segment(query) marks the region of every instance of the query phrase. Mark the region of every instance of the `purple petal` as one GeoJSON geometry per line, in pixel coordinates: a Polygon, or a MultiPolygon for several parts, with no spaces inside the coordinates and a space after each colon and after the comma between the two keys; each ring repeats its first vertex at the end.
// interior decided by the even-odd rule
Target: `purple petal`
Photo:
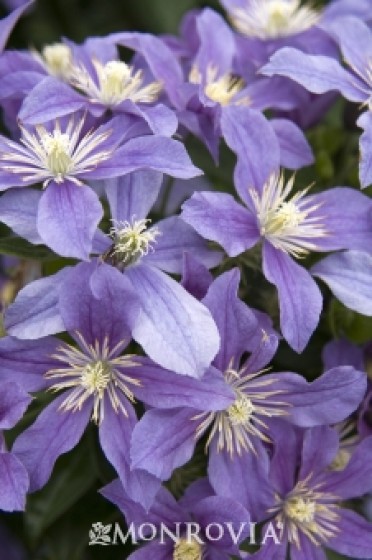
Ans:
{"type": "Polygon", "coordinates": [[[142,136],[144,137],[133,138],[120,147],[110,159],[102,163],[94,170],[83,174],[86,179],[104,179],[116,177],[142,169],[150,169],[164,173],[176,178],[190,179],[203,173],[193,165],[185,148],[182,143],[173,139],[161,136],[142,136]]]}
{"type": "Polygon", "coordinates": [[[200,45],[194,63],[204,78],[211,66],[218,67],[219,75],[223,75],[231,71],[233,59],[235,52],[235,43],[233,33],[223,18],[213,10],[206,8],[196,17],[196,26],[199,37],[200,45]]]}
{"type": "Polygon", "coordinates": [[[337,523],[338,533],[327,541],[327,547],[341,554],[352,558],[367,559],[371,559],[372,541],[372,524],[351,510],[342,509],[338,511],[339,518],[337,523]]]}
{"type": "Polygon", "coordinates": [[[51,338],[45,338],[35,341],[23,340],[19,340],[9,337],[4,337],[0,339],[0,365],[1,371],[0,375],[2,383],[9,381],[17,382],[25,391],[34,392],[39,391],[45,388],[46,382],[43,376],[47,371],[56,367],[57,362],[51,358],[60,342],[58,339],[51,338]]]}
{"type": "Polygon", "coordinates": [[[296,429],[288,424],[285,420],[277,419],[270,424],[270,437],[273,442],[273,454],[270,465],[270,480],[274,489],[282,495],[285,495],[292,490],[296,483],[296,470],[299,460],[299,449],[297,433],[296,429]]]}
{"type": "Polygon", "coordinates": [[[318,474],[327,469],[334,459],[339,449],[339,434],[336,430],[328,426],[321,426],[308,430],[304,433],[301,466],[299,476],[300,480],[304,480],[311,476],[318,474]]]}
{"type": "Polygon", "coordinates": [[[104,420],[99,427],[99,435],[101,446],[107,458],[114,467],[120,478],[125,490],[130,498],[142,505],[147,510],[152,504],[161,484],[160,480],[157,479],[145,471],[135,470],[131,471],[129,466],[130,460],[130,442],[133,430],[137,420],[135,412],[132,406],[129,402],[123,403],[128,414],[128,418],[120,412],[115,412],[108,399],[106,399],[104,420]]]}
{"type": "Polygon", "coordinates": [[[78,111],[85,108],[88,103],[86,98],[78,93],[68,85],[53,77],[47,77],[37,84],[25,99],[18,116],[21,121],[31,125],[43,123],[78,111]]]}
{"type": "Polygon", "coordinates": [[[151,557],[151,560],[169,560],[172,556],[174,546],[170,541],[165,544],[161,544],[156,541],[144,545],[140,548],[128,556],[128,560],[147,560],[151,557]]]}
{"type": "Polygon", "coordinates": [[[316,284],[307,271],[296,263],[290,256],[265,242],[263,249],[263,268],[266,278],[277,287],[278,291],[280,310],[280,322],[283,335],[291,347],[298,352],[302,351],[306,346],[319,321],[322,305],[322,295],[316,284]]]}
{"type": "Polygon", "coordinates": [[[327,32],[338,42],[344,58],[348,65],[354,69],[360,74],[365,75],[366,70],[369,61],[372,57],[372,34],[370,29],[366,24],[356,17],[339,17],[328,22],[326,28],[327,32]]]}
{"type": "Polygon", "coordinates": [[[19,19],[24,13],[28,8],[34,4],[34,0],[29,1],[25,3],[21,6],[13,11],[6,17],[0,20],[0,52],[3,51],[9,37],[14,27],[19,19]]]}
{"type": "MultiPolygon", "coordinates": [[[[239,543],[246,539],[249,535],[249,530],[250,516],[247,510],[238,502],[230,498],[217,496],[211,496],[201,500],[192,508],[192,512],[196,520],[202,528],[206,528],[211,524],[219,524],[223,526],[230,526],[235,535],[240,535],[239,543]],[[242,526],[245,529],[242,531],[242,526]]],[[[227,531],[223,533],[223,537],[214,543],[215,548],[232,549],[231,552],[236,548],[236,543],[234,543],[230,533],[227,531]]],[[[210,532],[213,536],[213,527],[210,532]]]]}
{"type": "Polygon", "coordinates": [[[172,137],[176,132],[178,127],[178,121],[174,112],[166,106],[161,103],[151,107],[141,106],[141,107],[128,100],[117,107],[117,109],[140,117],[144,119],[153,133],[157,135],[172,137]]]}
{"type": "Polygon", "coordinates": [[[31,91],[39,82],[45,78],[44,73],[29,70],[19,71],[17,70],[9,74],[2,75],[0,81],[0,99],[5,99],[10,98],[17,99],[21,99],[31,91]]]}
{"type": "Polygon", "coordinates": [[[178,408],[167,410],[149,410],[137,424],[133,431],[131,452],[132,468],[144,469],[162,480],[166,480],[171,477],[173,470],[183,465],[190,460],[193,454],[196,442],[195,438],[196,422],[193,418],[199,413],[195,409],[183,408],[178,408]]]}
{"type": "Polygon", "coordinates": [[[320,94],[335,90],[340,92],[347,100],[358,102],[362,102],[366,100],[368,96],[364,91],[365,87],[357,78],[342,68],[342,67],[335,59],[325,56],[314,56],[306,54],[294,48],[283,48],[277,52],[270,58],[270,62],[263,67],[260,71],[263,75],[272,76],[278,74],[292,79],[313,93],[320,94]]]}
{"type": "Polygon", "coordinates": [[[14,303],[7,309],[5,316],[5,327],[10,335],[23,339],[35,339],[60,332],[64,330],[64,325],[60,315],[58,305],[59,293],[59,289],[67,277],[71,269],[66,267],[54,275],[36,280],[29,284],[20,291],[17,296],[14,303]]]}
{"type": "Polygon", "coordinates": [[[3,382],[0,386],[0,429],[4,430],[12,428],[22,417],[32,399],[24,390],[21,386],[14,382],[3,382]]]}
{"type": "Polygon", "coordinates": [[[126,273],[132,284],[141,305],[142,313],[132,332],[134,339],[141,344],[148,355],[160,365],[175,372],[193,377],[200,377],[209,365],[218,351],[219,343],[219,337],[217,329],[209,312],[203,305],[187,293],[179,284],[159,270],[141,264],[129,268],[126,273]]]}
{"type": "Polygon", "coordinates": [[[163,178],[162,174],[156,171],[148,170],[143,170],[128,174],[128,175],[104,181],[105,190],[110,206],[112,218],[117,221],[127,221],[131,222],[134,218],[138,220],[146,218],[152,207],[158,198],[163,178]]]}
{"type": "Polygon", "coordinates": [[[238,297],[238,292],[240,280],[240,274],[238,269],[234,269],[219,276],[212,284],[203,302],[210,311],[219,331],[221,339],[221,346],[213,364],[223,372],[229,367],[239,367],[241,357],[247,349],[247,341],[255,335],[258,327],[258,323],[253,313],[238,297]]]}
{"type": "Polygon", "coordinates": [[[23,237],[32,243],[39,244],[44,243],[37,230],[37,215],[39,202],[42,195],[41,192],[33,189],[10,190],[3,194],[0,199],[0,217],[1,221],[11,228],[14,232],[23,237]]]}
{"type": "Polygon", "coordinates": [[[102,206],[93,190],[84,185],[80,186],[66,180],[60,184],[53,182],[46,188],[40,200],[38,212],[37,226],[40,235],[46,244],[59,254],[66,257],[74,257],[87,261],[92,248],[92,240],[103,213],[102,206]]]}
{"type": "Polygon", "coordinates": [[[226,383],[221,373],[212,368],[206,372],[201,380],[191,378],[187,376],[181,376],[162,368],[149,360],[142,358],[139,365],[134,368],[133,375],[141,381],[141,385],[135,388],[135,397],[151,406],[164,409],[185,406],[207,411],[223,410],[229,407],[235,400],[235,394],[226,383]]]}
{"type": "Polygon", "coordinates": [[[81,263],[74,268],[60,289],[59,308],[66,329],[70,332],[80,332],[86,342],[93,345],[98,341],[102,343],[106,338],[111,348],[122,342],[131,338],[130,327],[135,321],[139,313],[139,307],[136,301],[130,285],[126,278],[117,270],[110,266],[103,264],[98,265],[94,263],[81,263]]]}
{"type": "Polygon", "coordinates": [[[290,549],[291,550],[290,555],[291,560],[327,560],[327,556],[323,549],[319,546],[313,544],[307,536],[300,532],[299,531],[299,536],[300,545],[299,547],[292,545],[290,549]]]}
{"type": "Polygon", "coordinates": [[[200,301],[205,296],[213,280],[213,276],[205,266],[196,259],[190,253],[186,252],[183,256],[182,286],[193,296],[200,301]]]}
{"type": "Polygon", "coordinates": [[[364,353],[363,349],[358,347],[346,339],[342,337],[341,339],[333,340],[325,345],[322,354],[322,359],[326,370],[339,366],[349,365],[363,372],[365,366],[364,359],[364,353]]]}
{"type": "Polygon", "coordinates": [[[294,123],[286,119],[272,119],[270,123],[276,134],[280,148],[280,163],[282,167],[295,170],[310,165],[314,162],[314,157],[310,146],[306,138],[300,128],[294,123]]]}
{"type": "Polygon", "coordinates": [[[238,161],[235,171],[235,185],[240,196],[247,205],[251,203],[248,190],[251,186],[260,190],[270,175],[280,167],[280,150],[276,135],[272,127],[265,117],[260,113],[247,107],[231,106],[223,109],[221,121],[222,133],[227,144],[238,157],[238,161]]]}
{"type": "Polygon", "coordinates": [[[354,412],[364,397],[367,386],[366,374],[362,371],[355,370],[352,366],[339,366],[328,371],[310,384],[302,377],[295,374],[271,374],[278,379],[278,388],[283,391],[282,399],[291,404],[288,411],[290,422],[303,427],[310,427],[319,425],[334,424],[341,421],[354,412]]]}
{"type": "Polygon", "coordinates": [[[217,251],[211,250],[204,239],[197,234],[195,230],[178,216],[173,216],[157,222],[155,227],[160,233],[156,240],[154,251],[150,251],[147,255],[143,257],[143,262],[148,265],[157,267],[169,273],[180,274],[183,269],[184,260],[183,262],[184,253],[188,252],[210,269],[216,266],[222,261],[222,253],[217,251]]]}
{"type": "Polygon", "coordinates": [[[354,251],[347,251],[333,254],[319,262],[311,269],[312,274],[322,279],[329,287],[334,295],[347,307],[364,315],[372,316],[372,257],[365,253],[354,251]]]}
{"type": "Polygon", "coordinates": [[[0,509],[8,512],[17,511],[24,511],[26,506],[26,495],[29,485],[29,479],[26,469],[16,456],[10,453],[0,453],[0,478],[1,482],[0,491],[0,509]]]}
{"type": "Polygon", "coordinates": [[[231,457],[225,450],[221,451],[217,451],[215,441],[212,445],[210,453],[208,473],[210,482],[218,495],[231,498],[242,504],[250,513],[253,521],[258,522],[263,520],[266,516],[267,510],[272,504],[274,498],[272,488],[267,475],[269,466],[269,461],[266,451],[261,445],[259,439],[254,443],[257,454],[247,452],[231,457]]]}
{"type": "Polygon", "coordinates": [[[204,193],[196,193],[187,201],[183,204],[182,218],[188,223],[201,235],[205,238],[217,242],[225,249],[229,256],[236,256],[255,245],[260,238],[260,235],[255,217],[246,209],[236,202],[231,195],[220,193],[202,192],[204,193]]]}
{"type": "Polygon", "coordinates": [[[59,409],[66,396],[65,392],[48,405],[38,417],[34,424],[26,430],[16,439],[12,451],[17,456],[27,469],[30,479],[30,492],[35,491],[43,487],[48,480],[58,457],[74,448],[80,440],[89,421],[91,407],[86,404],[81,410],[74,412],[64,412],[59,409]]]}
{"type": "Polygon", "coordinates": [[[362,496],[368,491],[372,490],[372,437],[367,437],[358,445],[345,469],[337,472],[333,471],[329,472],[326,479],[326,485],[327,491],[331,492],[340,497],[340,499],[345,500],[362,496]]]}
{"type": "Polygon", "coordinates": [[[359,172],[360,180],[362,187],[366,187],[372,184],[372,118],[371,111],[367,111],[361,115],[356,124],[364,130],[360,138],[360,150],[361,154],[359,172]]]}
{"type": "Polygon", "coordinates": [[[371,252],[372,228],[372,203],[369,197],[354,189],[343,187],[334,187],[312,197],[315,204],[319,204],[319,208],[316,212],[316,215],[320,216],[324,224],[324,228],[327,232],[325,236],[315,239],[314,243],[319,250],[326,251],[344,249],[371,252]]]}
{"type": "Polygon", "coordinates": [[[139,524],[147,522],[157,525],[164,523],[168,526],[183,520],[187,515],[177,502],[170,492],[164,487],[160,487],[153,504],[147,513],[143,507],[129,498],[118,478],[117,479],[99,491],[101,494],[116,505],[122,512],[125,516],[129,526],[132,523],[139,524]]]}

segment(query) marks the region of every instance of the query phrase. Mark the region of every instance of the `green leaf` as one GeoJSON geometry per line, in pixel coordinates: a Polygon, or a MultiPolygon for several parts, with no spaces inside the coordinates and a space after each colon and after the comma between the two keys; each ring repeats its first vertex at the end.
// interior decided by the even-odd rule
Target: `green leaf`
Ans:
{"type": "Polygon", "coordinates": [[[372,327],[372,317],[363,316],[345,307],[342,303],[335,299],[334,298],[329,308],[328,317],[330,326],[332,333],[335,337],[345,336],[356,344],[362,344],[367,342],[371,339],[372,327]]]}
{"type": "Polygon", "coordinates": [[[50,249],[43,245],[34,245],[19,237],[13,236],[0,238],[0,254],[11,255],[26,259],[39,260],[45,260],[47,259],[56,258],[50,249]]]}

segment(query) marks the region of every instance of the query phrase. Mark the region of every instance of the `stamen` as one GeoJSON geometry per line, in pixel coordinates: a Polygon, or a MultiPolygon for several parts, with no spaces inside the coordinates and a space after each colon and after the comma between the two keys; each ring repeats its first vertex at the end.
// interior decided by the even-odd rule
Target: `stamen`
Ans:
{"type": "Polygon", "coordinates": [[[61,183],[67,178],[78,185],[81,183],[77,176],[82,173],[90,171],[96,168],[98,164],[108,159],[112,155],[112,150],[98,149],[107,139],[112,134],[110,130],[104,132],[90,131],[80,138],[81,131],[84,124],[84,117],[76,125],[72,117],[63,132],[57,120],[52,131],[47,130],[42,124],[35,127],[36,134],[31,133],[24,127],[20,126],[22,134],[20,145],[10,140],[4,140],[9,148],[8,152],[3,151],[0,155],[1,167],[5,170],[22,176],[25,181],[33,180],[37,182],[42,182],[45,188],[51,180],[61,183]]]}
{"type": "Polygon", "coordinates": [[[173,556],[173,560],[202,560],[203,556],[203,551],[202,546],[198,541],[192,540],[180,539],[174,546],[173,556]]]}
{"type": "Polygon", "coordinates": [[[231,22],[239,32],[248,37],[255,37],[263,40],[284,37],[304,32],[318,23],[321,17],[321,13],[308,6],[303,6],[301,0],[247,0],[247,7],[234,9],[230,15],[231,22]]]}
{"type": "Polygon", "coordinates": [[[264,186],[262,194],[253,189],[249,190],[256,211],[261,235],[266,238],[277,248],[299,259],[317,248],[315,239],[328,235],[323,225],[323,217],[312,215],[319,209],[320,204],[313,203],[313,197],[306,197],[310,187],[293,195],[290,199],[286,200],[292,191],[294,184],[294,176],[285,184],[283,175],[272,174],[264,186]],[[314,242],[309,241],[314,238],[314,242]]]}
{"type": "Polygon", "coordinates": [[[231,457],[236,453],[240,455],[244,452],[255,452],[254,439],[258,438],[269,444],[270,439],[267,433],[269,429],[267,423],[263,420],[266,418],[286,416],[289,404],[278,399],[278,395],[282,394],[282,390],[270,390],[269,387],[275,382],[274,378],[266,379],[260,375],[265,371],[250,374],[246,374],[244,369],[238,372],[229,368],[225,373],[225,380],[235,393],[236,397],[235,402],[223,411],[202,413],[194,417],[198,424],[196,431],[196,438],[200,437],[210,428],[206,444],[206,451],[215,436],[217,440],[217,451],[227,450],[231,457]]]}
{"type": "Polygon", "coordinates": [[[66,389],[70,389],[66,398],[60,406],[61,410],[74,412],[81,409],[84,404],[88,399],[92,398],[93,402],[92,420],[99,425],[104,418],[104,408],[105,402],[111,405],[115,413],[121,413],[125,416],[129,416],[125,407],[125,400],[135,401],[134,395],[130,386],[134,387],[142,385],[140,381],[123,373],[122,368],[135,367],[137,364],[130,355],[118,356],[122,349],[126,344],[125,340],[110,350],[108,338],[105,339],[102,345],[97,341],[94,346],[87,344],[81,334],[77,333],[81,349],[66,344],[60,347],[53,358],[61,362],[64,366],[49,371],[44,375],[48,379],[57,379],[55,383],[49,389],[55,392],[66,389]]]}
{"type": "MultiPolygon", "coordinates": [[[[204,90],[206,96],[213,101],[223,106],[226,106],[231,104],[238,105],[249,105],[250,101],[248,96],[239,97],[239,94],[245,86],[245,83],[243,79],[227,74],[219,76],[218,68],[214,66],[210,66],[207,71],[206,82],[204,90]]],[[[198,84],[202,83],[202,77],[196,66],[193,66],[190,72],[189,77],[189,82],[198,84]]]]}
{"type": "Polygon", "coordinates": [[[335,536],[339,530],[337,526],[337,522],[339,518],[338,511],[339,507],[336,502],[340,499],[332,494],[321,491],[321,485],[310,486],[311,475],[305,480],[298,482],[294,489],[283,499],[277,494],[276,499],[277,505],[270,510],[270,513],[276,513],[276,522],[286,531],[289,542],[300,548],[300,540],[299,536],[302,532],[314,545],[318,546],[326,542],[331,538],[335,536]]]}
{"type": "Polygon", "coordinates": [[[111,228],[109,235],[113,238],[114,246],[110,254],[115,257],[118,262],[127,266],[135,263],[150,252],[154,250],[153,246],[156,242],[157,237],[162,233],[155,227],[147,230],[147,224],[152,221],[148,219],[134,220],[130,221],[118,222],[111,228]]]}
{"type": "Polygon", "coordinates": [[[71,72],[70,79],[71,84],[84,93],[94,102],[99,102],[109,107],[117,105],[126,100],[130,100],[136,103],[151,103],[157,100],[161,91],[162,87],[159,82],[154,82],[144,85],[144,79],[142,70],[135,71],[132,67],[123,62],[114,60],[104,64],[95,59],[92,62],[96,72],[98,84],[92,77],[84,66],[74,66],[71,72]]]}
{"type": "Polygon", "coordinates": [[[41,52],[41,56],[37,53],[33,53],[36,57],[43,65],[49,74],[61,78],[67,78],[71,70],[72,58],[72,52],[69,46],[62,43],[56,43],[45,46],[41,52]]]}

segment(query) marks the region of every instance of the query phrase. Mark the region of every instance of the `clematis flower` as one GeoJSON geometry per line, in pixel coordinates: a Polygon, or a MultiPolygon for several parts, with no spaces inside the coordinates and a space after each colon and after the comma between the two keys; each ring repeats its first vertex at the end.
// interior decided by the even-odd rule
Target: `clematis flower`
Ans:
{"type": "MultiPolygon", "coordinates": [[[[238,501],[242,491],[240,480],[250,471],[251,485],[259,487],[262,474],[267,468],[268,456],[263,446],[275,440],[275,424],[280,418],[291,424],[302,426],[311,426],[341,421],[357,408],[364,395],[366,387],[366,375],[350,366],[331,369],[311,384],[297,374],[289,372],[268,373],[265,368],[275,353],[278,343],[278,338],[265,314],[250,309],[237,298],[239,275],[237,269],[220,275],[211,285],[203,302],[210,311],[219,329],[221,340],[220,350],[207,373],[208,380],[223,379],[235,399],[223,409],[210,411],[192,406],[174,407],[171,411],[155,401],[152,409],[147,411],[134,429],[131,447],[132,467],[143,469],[164,480],[170,477],[174,469],[184,464],[192,457],[198,439],[205,437],[205,450],[209,452],[209,479],[215,491],[238,501]],[[242,359],[246,352],[251,355],[247,359],[242,359]]],[[[247,491],[246,507],[256,519],[259,514],[253,493],[251,502],[247,491]]]]}
{"type": "Polygon", "coordinates": [[[7,450],[4,437],[2,431],[12,428],[22,417],[31,401],[29,395],[23,390],[21,386],[13,381],[6,381],[1,384],[0,391],[0,478],[1,482],[0,493],[0,510],[7,511],[20,511],[25,509],[26,503],[26,496],[29,486],[29,478],[25,467],[13,452],[7,450]]]}
{"type": "Polygon", "coordinates": [[[89,264],[83,262],[64,284],[61,289],[59,305],[64,326],[76,344],[67,344],[51,337],[37,341],[21,341],[7,337],[0,341],[1,377],[6,380],[11,376],[27,391],[46,390],[59,394],[41,413],[33,425],[25,430],[17,439],[13,447],[16,456],[25,466],[29,475],[31,492],[41,488],[50,477],[55,462],[60,455],[69,451],[78,444],[90,420],[98,426],[100,444],[107,458],[113,465],[132,499],[140,502],[148,509],[159,487],[157,478],[142,470],[131,470],[129,454],[131,434],[137,421],[134,403],[139,400],[150,405],[157,401],[166,406],[183,405],[188,402],[211,409],[222,408],[233,399],[221,380],[215,379],[211,383],[178,376],[173,372],[165,370],[149,359],[123,353],[131,338],[131,331],[135,326],[140,313],[139,305],[129,283],[125,284],[118,271],[116,279],[106,266],[98,268],[93,275],[89,264]]]}
{"type": "MultiPolygon", "coordinates": [[[[151,77],[149,70],[138,68],[119,60],[117,49],[110,39],[100,38],[91,38],[80,46],[68,41],[45,46],[41,54],[33,53],[48,76],[39,75],[39,80],[33,72],[31,83],[34,78],[36,82],[29,88],[20,108],[18,117],[22,122],[30,125],[37,124],[41,121],[59,118],[78,110],[90,112],[96,119],[108,114],[129,114],[153,133],[167,136],[171,136],[176,132],[178,124],[176,117],[171,109],[158,101],[162,88],[161,83],[151,77]]],[[[12,96],[17,95],[24,75],[20,71],[6,78],[6,84],[12,96]]]]}
{"type": "Polygon", "coordinates": [[[207,480],[203,479],[191,485],[187,490],[183,498],[177,502],[170,492],[163,487],[159,490],[152,508],[147,512],[130,499],[117,479],[99,491],[103,496],[118,506],[125,517],[128,524],[136,535],[141,524],[152,524],[160,533],[160,528],[166,528],[174,537],[167,535],[165,539],[159,538],[155,539],[149,544],[144,544],[128,557],[128,560],[142,560],[150,557],[154,560],[169,558],[176,560],[194,560],[211,559],[226,560],[230,559],[232,554],[240,556],[239,551],[239,544],[249,535],[249,513],[239,503],[227,498],[222,498],[215,495],[207,480]],[[194,528],[192,537],[187,531],[187,527],[191,523],[194,528]],[[219,529],[216,524],[224,531],[224,535],[218,535],[219,529]],[[237,536],[234,543],[233,534],[237,536]]]}
{"type": "MultiPolygon", "coordinates": [[[[188,14],[181,27],[182,36],[176,48],[168,45],[166,41],[146,34],[118,33],[110,36],[113,42],[135,50],[154,75],[163,85],[164,91],[176,113],[179,121],[185,128],[200,138],[217,162],[219,143],[224,131],[221,131],[221,117],[226,107],[238,105],[249,106],[260,112],[271,107],[289,111],[298,105],[298,96],[292,84],[280,78],[268,79],[256,76],[254,71],[245,75],[242,64],[238,69],[236,59],[239,53],[234,35],[222,17],[209,8],[188,14]]],[[[312,163],[312,153],[302,133],[294,123],[282,119],[275,127],[280,144],[297,156],[297,160],[293,159],[289,164],[290,168],[298,168],[312,163]],[[298,145],[305,149],[296,150],[298,145]]]]}
{"type": "MultiPolygon", "coordinates": [[[[97,230],[94,241],[94,252],[101,256],[90,264],[92,273],[98,267],[105,267],[115,280],[122,278],[124,283],[130,281],[140,301],[142,310],[141,318],[133,331],[133,336],[142,346],[147,354],[164,367],[194,377],[200,377],[209,366],[218,350],[219,342],[218,332],[208,310],[165,273],[182,274],[184,251],[190,251],[210,268],[221,262],[221,252],[210,250],[204,240],[189,226],[176,216],[165,219],[152,226],[146,216],[157,199],[162,183],[162,175],[156,172],[142,171],[105,182],[104,189],[108,197],[113,222],[108,236],[97,230]],[[118,270],[124,274],[118,276],[118,270]]],[[[52,276],[29,285],[20,293],[14,305],[7,310],[6,325],[9,333],[20,338],[36,338],[65,330],[60,318],[59,301],[59,291],[65,280],[67,270],[63,270],[52,276]],[[41,304],[35,314],[35,298],[41,304]]],[[[5,222],[33,242],[37,223],[32,227],[32,217],[37,215],[37,200],[29,201],[24,205],[15,204],[11,193],[6,193],[2,200],[2,215],[7,216],[5,222]]]]}
{"type": "Polygon", "coordinates": [[[359,117],[357,123],[364,131],[360,140],[361,159],[359,172],[361,185],[365,187],[372,183],[371,143],[372,133],[371,101],[372,97],[372,69],[371,65],[372,49],[372,33],[369,27],[357,18],[347,17],[335,20],[334,24],[328,26],[330,34],[335,38],[339,45],[345,60],[350,67],[350,71],[345,69],[335,59],[324,56],[310,56],[291,48],[286,48],[275,53],[268,63],[261,69],[261,73],[268,76],[279,75],[288,77],[300,84],[311,92],[318,94],[336,90],[350,101],[362,103],[369,109],[359,117]]]}
{"type": "Polygon", "coordinates": [[[328,468],[337,452],[339,444],[337,432],[329,427],[313,428],[297,436],[283,427],[278,427],[278,439],[270,470],[270,483],[272,490],[272,503],[267,512],[267,518],[277,523],[282,530],[281,543],[265,545],[252,557],[258,560],[268,559],[285,560],[288,549],[291,560],[306,559],[313,557],[322,560],[326,558],[325,550],[332,550],[347,557],[369,558],[372,545],[371,524],[354,511],[342,507],[342,502],[364,495],[372,486],[372,472],[370,458],[372,451],[372,438],[367,438],[357,448],[345,469],[337,472],[328,468]]]}
{"type": "MultiPolygon", "coordinates": [[[[230,107],[224,112],[223,127],[226,141],[238,157],[235,173],[235,186],[246,207],[237,203],[230,195],[219,193],[195,193],[183,206],[182,218],[195,228],[198,233],[208,239],[218,242],[232,258],[262,242],[263,272],[268,281],[276,286],[279,298],[281,327],[283,336],[297,353],[303,350],[317,325],[322,305],[322,299],[320,291],[307,270],[299,265],[295,260],[315,251],[322,252],[344,249],[369,252],[372,228],[370,199],[349,188],[333,188],[328,191],[311,195],[308,188],[298,192],[294,192],[294,177],[287,182],[279,170],[279,152],[277,140],[264,120],[258,115],[252,115],[247,108],[230,107]],[[247,161],[244,154],[251,152],[251,158],[247,161]]],[[[345,269],[342,289],[335,293],[347,304],[352,298],[343,297],[344,293],[353,292],[355,300],[358,296],[355,282],[365,283],[363,279],[368,272],[362,252],[357,270],[345,269]],[[346,279],[348,273],[352,278],[351,282],[346,279]]],[[[322,277],[320,263],[314,267],[313,273],[322,277]]],[[[361,286],[361,304],[365,297],[365,288],[361,286]]],[[[329,284],[332,290],[332,281],[324,280],[329,284]]]]}
{"type": "Polygon", "coordinates": [[[185,178],[198,175],[199,171],[193,166],[183,146],[175,140],[164,137],[148,136],[132,138],[126,138],[128,122],[125,117],[116,117],[106,124],[89,131],[84,130],[85,121],[83,117],[77,119],[72,117],[64,127],[57,119],[50,127],[38,124],[33,132],[21,126],[22,138],[19,144],[4,137],[0,137],[0,189],[5,190],[14,187],[25,187],[39,183],[43,183],[43,191],[22,190],[11,196],[27,204],[27,199],[31,205],[38,201],[37,227],[39,239],[61,255],[87,260],[92,247],[92,239],[103,214],[102,207],[95,192],[87,186],[86,181],[120,176],[139,168],[148,168],[161,170],[185,178]],[[119,146],[124,139],[127,139],[124,145],[119,146]]]}

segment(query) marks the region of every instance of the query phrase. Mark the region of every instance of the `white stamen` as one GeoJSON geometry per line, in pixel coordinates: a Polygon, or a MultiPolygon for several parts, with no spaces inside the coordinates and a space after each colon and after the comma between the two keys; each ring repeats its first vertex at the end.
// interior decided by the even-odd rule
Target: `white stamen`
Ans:
{"type": "Polygon", "coordinates": [[[159,82],[154,82],[144,85],[144,79],[142,70],[135,71],[132,67],[123,62],[114,60],[104,64],[97,60],[92,60],[98,80],[94,80],[85,67],[76,65],[72,69],[70,77],[70,81],[72,85],[84,93],[93,101],[99,102],[109,107],[115,106],[126,100],[130,100],[136,103],[151,103],[157,100],[161,91],[162,87],[159,82]]]}
{"type": "Polygon", "coordinates": [[[56,391],[67,389],[73,389],[60,406],[61,410],[74,412],[81,409],[84,404],[89,398],[93,398],[93,407],[92,420],[99,425],[104,418],[104,411],[105,397],[107,397],[106,402],[110,404],[116,413],[121,412],[125,416],[129,416],[125,407],[125,399],[134,402],[134,396],[130,386],[136,387],[141,385],[140,381],[123,373],[122,368],[133,367],[137,365],[130,355],[118,356],[122,348],[127,344],[123,341],[110,350],[107,337],[101,346],[97,341],[94,346],[87,344],[81,334],[77,333],[81,349],[66,344],[60,347],[53,358],[63,363],[63,367],[56,369],[50,370],[44,375],[48,379],[55,379],[60,380],[51,386],[49,390],[56,391]]]}
{"type": "Polygon", "coordinates": [[[205,413],[196,416],[194,420],[201,421],[196,430],[196,437],[202,436],[208,428],[211,428],[206,445],[207,449],[213,438],[217,436],[217,449],[220,451],[226,448],[227,452],[232,456],[236,453],[240,456],[243,452],[250,451],[255,453],[254,438],[258,438],[269,444],[268,427],[264,419],[268,418],[286,416],[289,404],[278,400],[277,395],[284,393],[280,390],[270,390],[269,386],[276,382],[274,378],[267,379],[260,377],[263,371],[255,373],[247,374],[243,370],[239,372],[229,368],[225,373],[225,380],[235,393],[236,397],[235,402],[224,411],[205,413]]]}
{"type": "Polygon", "coordinates": [[[77,176],[82,173],[94,170],[98,164],[108,159],[112,155],[112,150],[97,150],[107,139],[112,131],[99,132],[91,130],[80,139],[80,135],[84,122],[84,117],[75,125],[73,117],[68,123],[64,131],[61,130],[60,123],[56,120],[53,131],[49,131],[42,125],[35,126],[36,134],[31,133],[25,128],[21,126],[21,145],[9,140],[5,140],[9,147],[9,151],[0,153],[0,168],[13,173],[23,176],[24,180],[33,180],[37,182],[42,182],[45,188],[52,179],[61,184],[66,178],[77,184],[81,184],[77,176]]]}
{"type": "Polygon", "coordinates": [[[247,0],[247,4],[246,8],[238,8],[232,11],[230,15],[230,19],[237,30],[244,35],[248,37],[253,37],[261,39],[274,39],[302,33],[317,24],[320,20],[321,14],[310,6],[303,6],[301,0],[247,0]]]}
{"type": "Polygon", "coordinates": [[[45,46],[42,50],[40,55],[37,51],[32,51],[33,56],[41,63],[47,73],[58,78],[67,79],[70,73],[72,62],[72,52],[70,47],[63,43],[55,43],[45,46]]]}
{"type": "Polygon", "coordinates": [[[276,522],[286,531],[289,542],[300,549],[300,533],[303,533],[314,545],[318,546],[326,542],[331,538],[335,536],[339,530],[337,526],[337,522],[339,518],[337,501],[339,501],[338,497],[329,493],[323,492],[319,484],[311,488],[309,484],[311,476],[305,480],[298,482],[294,489],[284,498],[277,495],[276,498],[277,505],[270,510],[270,513],[276,513],[276,522]]]}
{"type": "Polygon", "coordinates": [[[293,190],[294,176],[285,184],[283,175],[272,174],[264,186],[262,194],[258,193],[255,189],[249,189],[256,211],[261,235],[266,238],[277,248],[297,258],[303,257],[309,252],[316,249],[316,239],[328,235],[322,223],[323,217],[312,215],[321,205],[314,203],[312,197],[305,197],[310,187],[293,195],[290,199],[286,200],[293,190]]]}
{"type": "MultiPolygon", "coordinates": [[[[240,78],[227,74],[219,76],[218,68],[214,66],[210,66],[207,71],[206,82],[204,89],[205,95],[211,100],[224,106],[232,104],[237,105],[249,105],[250,101],[248,96],[239,97],[240,93],[245,86],[244,80],[240,78]]],[[[192,83],[198,84],[202,83],[202,77],[196,66],[193,66],[189,75],[189,81],[192,83]]]]}
{"type": "Polygon", "coordinates": [[[148,229],[147,224],[152,221],[148,219],[135,220],[133,218],[132,221],[116,222],[109,232],[114,242],[114,247],[111,253],[121,263],[125,265],[133,264],[137,262],[144,256],[154,250],[153,246],[156,242],[157,237],[162,233],[155,227],[148,229]]]}

